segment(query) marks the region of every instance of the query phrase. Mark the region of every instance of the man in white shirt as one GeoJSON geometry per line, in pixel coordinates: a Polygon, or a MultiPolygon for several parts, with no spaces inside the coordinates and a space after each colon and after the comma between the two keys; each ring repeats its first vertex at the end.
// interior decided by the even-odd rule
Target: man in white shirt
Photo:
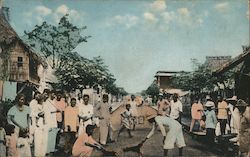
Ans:
{"type": "Polygon", "coordinates": [[[76,101],[77,105],[75,106],[78,106],[84,104],[82,94],[80,93],[78,93],[77,102],[76,101]]]}
{"type": "Polygon", "coordinates": [[[109,96],[106,94],[104,94],[103,97],[103,101],[97,104],[96,107],[96,113],[100,120],[100,144],[105,145],[107,144],[108,134],[110,139],[113,143],[112,137],[112,133],[110,121],[111,115],[110,113],[111,109],[109,103],[108,104],[109,96]]]}
{"type": "Polygon", "coordinates": [[[182,125],[178,122],[166,116],[162,116],[150,115],[152,116],[148,116],[147,119],[149,122],[149,123],[153,124],[152,128],[150,132],[147,136],[145,140],[140,143],[144,143],[147,139],[151,138],[154,134],[157,127],[157,125],[158,125],[160,129],[163,136],[163,141],[164,147],[163,145],[164,151],[164,156],[167,156],[169,148],[170,149],[174,149],[175,144],[179,149],[179,156],[182,156],[182,150],[184,149],[182,148],[186,146],[184,138],[182,129],[182,125]],[[169,128],[168,132],[166,132],[165,127],[165,126],[169,128]]]}
{"type": "Polygon", "coordinates": [[[181,123],[181,118],[183,110],[183,108],[182,104],[180,100],[178,100],[178,94],[175,93],[173,96],[173,99],[170,103],[170,108],[171,106],[170,110],[171,108],[170,114],[170,118],[172,118],[176,120],[181,123]]]}
{"type": "Polygon", "coordinates": [[[91,104],[89,104],[89,95],[85,94],[83,97],[83,101],[84,103],[78,106],[79,110],[79,115],[78,115],[80,120],[79,129],[78,133],[79,135],[84,132],[85,132],[85,129],[87,125],[92,124],[92,120],[94,111],[93,105],[91,104]]]}
{"type": "Polygon", "coordinates": [[[48,112],[48,113],[45,118],[47,118],[48,122],[48,140],[47,149],[47,153],[53,153],[55,152],[56,140],[57,134],[59,130],[57,127],[57,121],[56,116],[57,110],[55,106],[55,92],[51,91],[47,89],[45,89],[43,93],[44,99],[44,106],[48,112]]]}

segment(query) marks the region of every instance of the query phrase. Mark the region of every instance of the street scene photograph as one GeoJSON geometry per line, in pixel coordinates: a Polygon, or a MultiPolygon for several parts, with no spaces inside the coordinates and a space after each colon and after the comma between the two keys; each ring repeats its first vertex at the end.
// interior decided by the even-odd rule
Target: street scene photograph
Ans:
{"type": "Polygon", "coordinates": [[[250,0],[0,0],[0,157],[182,157],[250,157],[250,0]]]}

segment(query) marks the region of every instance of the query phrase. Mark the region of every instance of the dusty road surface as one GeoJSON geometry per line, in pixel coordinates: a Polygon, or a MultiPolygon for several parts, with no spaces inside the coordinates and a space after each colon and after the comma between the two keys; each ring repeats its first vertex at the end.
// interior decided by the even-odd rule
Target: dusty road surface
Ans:
{"type": "MultiPolygon", "coordinates": [[[[109,150],[114,150],[118,152],[120,157],[137,157],[138,155],[137,153],[131,152],[123,152],[122,149],[126,147],[131,146],[138,144],[142,140],[143,140],[150,131],[152,127],[148,124],[144,124],[144,125],[137,126],[136,130],[132,131],[133,137],[134,138],[128,138],[128,135],[126,131],[125,131],[121,133],[119,138],[114,143],[110,143],[105,147],[109,150]]],[[[188,156],[192,157],[195,156],[199,157],[220,156],[222,155],[215,152],[210,149],[214,146],[209,146],[203,143],[198,142],[196,138],[193,138],[188,134],[184,132],[185,141],[187,146],[183,149],[183,156],[188,156]]],[[[159,128],[152,137],[146,141],[144,145],[142,147],[143,156],[146,157],[163,157],[163,150],[162,135],[160,131],[159,132],[159,128]]],[[[169,151],[168,156],[170,157],[174,157],[178,156],[178,149],[176,148],[174,149],[169,151]]],[[[92,156],[101,157],[102,153],[95,151],[94,151],[92,155],[92,156]]],[[[95,134],[94,136],[98,141],[98,132],[99,130],[97,129],[95,134]]],[[[115,138],[117,134],[115,131],[114,136],[115,138]]]]}

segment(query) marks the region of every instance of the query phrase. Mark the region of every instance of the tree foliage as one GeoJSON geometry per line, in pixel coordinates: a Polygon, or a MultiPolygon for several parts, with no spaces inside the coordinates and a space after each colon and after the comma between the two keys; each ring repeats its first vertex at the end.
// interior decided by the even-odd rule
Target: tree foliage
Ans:
{"type": "Polygon", "coordinates": [[[159,92],[160,90],[157,84],[156,83],[152,83],[146,90],[146,94],[153,96],[152,97],[160,95],[159,94],[159,92]]]}
{"type": "Polygon", "coordinates": [[[87,27],[85,26],[81,28],[79,28],[70,23],[68,19],[68,14],[67,14],[61,18],[57,26],[52,25],[47,23],[46,21],[41,24],[40,26],[36,25],[34,30],[30,31],[31,32],[24,31],[25,34],[24,39],[28,45],[34,48],[40,52],[41,52],[44,57],[50,60],[49,64],[53,69],[59,66],[63,56],[67,53],[69,53],[74,49],[81,43],[83,42],[87,42],[87,39],[91,36],[82,36],[81,34],[82,30],[86,29],[87,27]]]}
{"type": "Polygon", "coordinates": [[[171,78],[171,80],[172,86],[183,89],[188,91],[189,90],[198,93],[208,91],[213,91],[216,85],[218,88],[218,83],[219,83],[223,84],[225,88],[228,88],[229,85],[232,84],[233,73],[230,71],[219,76],[214,76],[211,69],[205,64],[201,64],[196,61],[197,60],[192,60],[192,62],[194,66],[194,71],[192,72],[183,72],[171,78]]]}
{"type": "Polygon", "coordinates": [[[82,42],[87,42],[87,39],[91,36],[82,36],[81,34],[82,30],[86,29],[86,26],[79,28],[70,23],[68,19],[68,15],[67,14],[61,18],[57,26],[51,25],[44,21],[41,26],[37,26],[30,32],[26,32],[24,37],[29,45],[37,50],[42,53],[49,63],[51,67],[55,70],[55,74],[59,82],[52,85],[56,88],[62,89],[67,91],[71,91],[77,89],[81,90],[85,88],[90,87],[102,86],[108,92],[112,94],[125,93],[125,90],[120,90],[116,85],[114,76],[109,70],[100,56],[89,59],[83,57],[76,52],[72,51],[82,42]]]}

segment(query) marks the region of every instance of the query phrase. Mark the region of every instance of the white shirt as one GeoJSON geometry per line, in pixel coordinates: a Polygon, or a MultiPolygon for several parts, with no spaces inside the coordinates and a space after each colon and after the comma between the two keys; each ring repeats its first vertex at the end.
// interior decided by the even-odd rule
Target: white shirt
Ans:
{"type": "Polygon", "coordinates": [[[170,117],[174,119],[175,119],[179,118],[180,112],[184,112],[183,111],[182,103],[178,100],[175,102],[172,100],[170,103],[171,108],[170,117]]]}
{"type": "Polygon", "coordinates": [[[135,101],[131,101],[130,103],[131,107],[131,110],[132,116],[138,116],[137,107],[137,105],[135,101]]]}
{"type": "MultiPolygon", "coordinates": [[[[76,102],[77,105],[75,105],[79,107],[80,105],[84,105],[83,99],[79,99],[81,100],[77,99],[76,102]]],[[[70,104],[70,103],[69,102],[69,104],[70,104]]]]}
{"type": "Polygon", "coordinates": [[[81,117],[85,117],[89,118],[93,116],[94,110],[93,105],[91,104],[87,104],[89,105],[81,104],[83,105],[78,105],[79,111],[79,116],[81,117]]]}
{"type": "Polygon", "coordinates": [[[55,106],[55,101],[51,100],[52,99],[47,99],[44,103],[44,107],[45,105],[46,109],[48,112],[49,113],[47,118],[48,120],[48,127],[51,128],[57,128],[57,124],[56,113],[57,110],[55,106]]]}

